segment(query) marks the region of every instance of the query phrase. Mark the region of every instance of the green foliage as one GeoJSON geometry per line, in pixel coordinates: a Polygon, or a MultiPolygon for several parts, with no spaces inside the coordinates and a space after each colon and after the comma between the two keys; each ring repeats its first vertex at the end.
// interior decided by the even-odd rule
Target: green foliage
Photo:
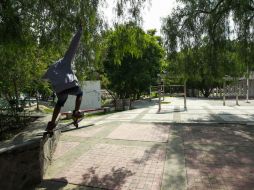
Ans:
{"type": "Polygon", "coordinates": [[[146,4],[146,2],[150,2],[150,0],[116,0],[115,2],[114,0],[115,6],[115,8],[117,16],[119,19],[120,20],[125,22],[125,21],[129,22],[131,21],[135,21],[136,24],[140,23],[141,20],[142,22],[142,11],[146,4]]]}
{"type": "Polygon", "coordinates": [[[204,91],[209,95],[209,91],[216,86],[221,85],[224,76],[229,75],[236,77],[243,76],[247,69],[253,67],[253,62],[251,61],[253,57],[253,47],[254,3],[252,0],[241,1],[223,0],[208,1],[204,0],[191,1],[185,0],[180,0],[182,6],[174,10],[172,15],[164,19],[163,30],[165,38],[165,46],[167,50],[167,55],[170,63],[168,69],[174,76],[181,77],[189,80],[188,85],[194,88],[199,88],[204,91]]]}
{"type": "MultiPolygon", "coordinates": [[[[0,81],[0,95],[9,101],[16,101],[16,109],[18,106],[18,99],[21,93],[25,93],[31,96],[38,92],[47,97],[51,92],[50,86],[41,80],[41,77],[50,64],[62,57],[68,46],[71,37],[79,25],[83,24],[83,37],[75,64],[78,78],[82,80],[91,79],[97,79],[99,74],[95,71],[101,70],[101,63],[104,56],[104,48],[101,44],[101,32],[104,26],[99,11],[98,13],[100,3],[105,3],[105,0],[64,0],[66,1],[58,0],[28,0],[2,0],[0,3],[0,60],[1,66],[0,81]]],[[[124,16],[131,15],[134,21],[139,19],[140,11],[145,0],[129,0],[125,1],[120,0],[116,1],[117,16],[123,16],[122,12],[124,16]],[[123,10],[127,10],[130,14],[125,14],[123,10]]]]}
{"type": "Polygon", "coordinates": [[[118,98],[135,98],[139,97],[142,93],[146,92],[151,84],[156,83],[157,78],[157,74],[160,73],[161,69],[162,62],[164,55],[163,49],[159,43],[157,37],[147,34],[141,29],[133,23],[129,23],[129,24],[117,26],[114,31],[109,31],[106,42],[107,46],[107,52],[106,57],[103,63],[105,75],[108,80],[108,88],[117,93],[118,98]]]}
{"type": "MultiPolygon", "coordinates": [[[[87,47],[88,50],[91,45],[91,42],[99,21],[97,11],[99,2],[97,0],[83,1],[70,0],[66,1],[47,1],[33,0],[29,1],[21,0],[15,1],[4,0],[0,2],[0,54],[1,60],[0,87],[1,95],[9,101],[15,100],[17,109],[18,105],[18,99],[22,91],[30,95],[34,95],[38,92],[47,97],[51,93],[50,86],[40,79],[49,65],[58,59],[62,57],[68,46],[71,36],[79,24],[84,23],[84,35],[82,47],[87,47]]],[[[85,66],[83,62],[77,62],[77,67],[81,68],[85,66]]],[[[83,70],[79,68],[79,74],[80,78],[84,75],[83,70]]],[[[89,54],[91,51],[85,51],[89,54]]]]}

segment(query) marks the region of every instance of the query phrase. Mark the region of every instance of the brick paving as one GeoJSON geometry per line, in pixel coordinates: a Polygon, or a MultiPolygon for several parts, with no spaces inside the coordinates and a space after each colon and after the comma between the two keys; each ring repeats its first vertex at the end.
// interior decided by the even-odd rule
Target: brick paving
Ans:
{"type": "Polygon", "coordinates": [[[65,134],[69,136],[84,137],[92,137],[97,133],[101,131],[102,130],[101,126],[100,128],[90,127],[86,127],[88,128],[83,128],[76,130],[70,131],[67,133],[65,134]]]}
{"type": "Polygon", "coordinates": [[[151,122],[152,121],[161,121],[159,122],[168,121],[173,121],[173,116],[171,112],[171,114],[167,113],[169,114],[165,114],[161,113],[163,114],[148,114],[143,116],[142,119],[142,120],[146,120],[151,122]]]}
{"type": "Polygon", "coordinates": [[[94,126],[66,132],[58,145],[53,162],[44,180],[59,184],[62,188],[50,188],[54,189],[89,189],[90,187],[108,190],[112,189],[126,190],[205,190],[254,190],[254,130],[253,126],[245,126],[237,124],[237,121],[253,121],[253,115],[249,115],[254,109],[248,104],[238,107],[223,107],[221,101],[187,100],[187,111],[183,111],[183,101],[179,99],[178,104],[162,106],[162,113],[157,113],[157,105],[134,110],[107,115],[100,120],[93,119],[94,126]],[[225,121],[236,122],[236,124],[202,124],[202,122],[218,122],[225,121]],[[181,109],[175,113],[177,105],[181,109]],[[186,124],[180,122],[191,122],[186,124]],[[92,137],[86,139],[82,137],[92,137]],[[76,138],[78,142],[74,142],[76,138]]]}
{"type": "Polygon", "coordinates": [[[167,142],[168,139],[170,126],[169,125],[153,124],[147,124],[125,123],[123,124],[122,124],[110,134],[106,137],[108,138],[115,139],[134,140],[143,141],[162,142],[167,142]]]}
{"type": "Polygon", "coordinates": [[[202,126],[188,127],[184,127],[183,134],[184,143],[185,145],[198,143],[199,144],[215,144],[227,146],[227,145],[244,146],[253,146],[254,144],[254,140],[253,136],[254,132],[254,128],[247,129],[249,128],[245,128],[247,127],[230,125],[225,126],[221,125],[221,127],[207,127],[200,125],[202,126]]]}
{"type": "Polygon", "coordinates": [[[109,189],[129,189],[136,190],[134,189],[142,190],[159,190],[161,186],[165,156],[165,150],[160,147],[152,147],[150,148],[114,145],[106,144],[98,144],[86,153],[77,158],[74,163],[73,163],[53,177],[55,181],[61,181],[75,184],[95,187],[109,189]]]}
{"type": "Polygon", "coordinates": [[[77,142],[73,142],[59,141],[53,156],[53,160],[55,160],[59,158],[68,152],[73,149],[81,143],[77,142]]]}
{"type": "Polygon", "coordinates": [[[106,119],[115,120],[130,120],[135,118],[138,114],[134,113],[130,113],[128,114],[116,114],[109,117],[106,119]]]}
{"type": "Polygon", "coordinates": [[[183,131],[183,137],[185,146],[184,149],[186,166],[187,182],[187,190],[206,189],[210,189],[215,190],[219,189],[224,190],[254,190],[254,153],[252,150],[254,143],[254,139],[253,137],[254,131],[244,127],[234,126],[229,127],[185,127],[183,131]]]}

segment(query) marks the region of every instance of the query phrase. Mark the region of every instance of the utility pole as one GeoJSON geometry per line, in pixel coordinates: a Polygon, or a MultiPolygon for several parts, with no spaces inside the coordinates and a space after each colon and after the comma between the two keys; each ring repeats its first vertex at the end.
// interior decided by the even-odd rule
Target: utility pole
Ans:
{"type": "Polygon", "coordinates": [[[184,109],[187,110],[187,106],[186,102],[187,94],[186,83],[186,79],[184,82],[184,109]]]}
{"type": "Polygon", "coordinates": [[[223,84],[223,106],[225,106],[226,94],[226,79],[224,79],[223,84]]]}
{"type": "Polygon", "coordinates": [[[239,100],[238,102],[239,98],[239,80],[240,79],[236,78],[236,105],[240,106],[239,105],[239,100]]]}
{"type": "Polygon", "coordinates": [[[246,85],[246,102],[249,103],[249,68],[247,64],[247,72],[246,85]]]}

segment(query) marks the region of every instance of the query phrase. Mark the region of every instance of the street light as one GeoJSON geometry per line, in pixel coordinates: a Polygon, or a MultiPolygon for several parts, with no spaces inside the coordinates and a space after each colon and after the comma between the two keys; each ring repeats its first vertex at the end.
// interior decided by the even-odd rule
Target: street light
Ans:
{"type": "Polygon", "coordinates": [[[160,112],[161,108],[161,85],[162,79],[161,81],[161,76],[158,72],[157,76],[158,78],[158,84],[157,89],[158,87],[157,91],[158,89],[159,103],[159,107],[158,112],[160,112]]]}

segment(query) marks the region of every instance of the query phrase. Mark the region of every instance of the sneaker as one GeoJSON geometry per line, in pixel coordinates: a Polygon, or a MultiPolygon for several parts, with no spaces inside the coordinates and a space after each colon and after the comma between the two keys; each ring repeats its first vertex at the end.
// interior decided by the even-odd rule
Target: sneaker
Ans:
{"type": "Polygon", "coordinates": [[[78,110],[74,110],[72,115],[74,119],[75,118],[78,119],[78,118],[82,118],[83,117],[83,113],[82,113],[78,110]]]}
{"type": "Polygon", "coordinates": [[[51,121],[49,122],[48,123],[46,130],[47,131],[51,132],[56,126],[56,124],[51,121]]]}

